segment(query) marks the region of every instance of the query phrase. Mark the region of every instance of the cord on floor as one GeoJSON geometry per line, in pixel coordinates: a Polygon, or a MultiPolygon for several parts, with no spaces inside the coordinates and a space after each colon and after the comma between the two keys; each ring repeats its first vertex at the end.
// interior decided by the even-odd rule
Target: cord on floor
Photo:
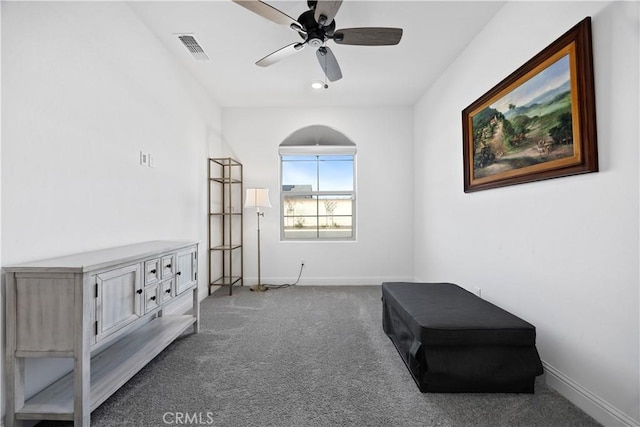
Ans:
{"type": "Polygon", "coordinates": [[[273,285],[271,284],[265,284],[263,285],[269,289],[280,289],[287,288],[293,286],[295,286],[299,281],[301,277],[302,271],[305,263],[301,263],[301,264],[298,276],[295,282],[290,284],[273,285]]]}

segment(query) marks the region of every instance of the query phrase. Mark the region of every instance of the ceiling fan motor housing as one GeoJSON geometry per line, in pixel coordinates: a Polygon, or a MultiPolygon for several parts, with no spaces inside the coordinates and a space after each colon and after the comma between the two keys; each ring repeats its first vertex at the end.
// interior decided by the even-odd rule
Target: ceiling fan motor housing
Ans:
{"type": "Polygon", "coordinates": [[[323,27],[316,22],[313,9],[304,12],[299,16],[298,21],[302,27],[306,30],[306,34],[299,33],[301,37],[306,40],[307,44],[312,47],[317,48],[323,45],[333,33],[335,29],[335,19],[328,25],[323,27]]]}

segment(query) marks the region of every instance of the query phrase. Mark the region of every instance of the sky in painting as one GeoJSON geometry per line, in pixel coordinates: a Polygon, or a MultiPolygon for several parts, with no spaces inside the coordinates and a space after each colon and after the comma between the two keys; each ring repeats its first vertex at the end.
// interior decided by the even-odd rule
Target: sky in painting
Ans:
{"type": "Polygon", "coordinates": [[[517,107],[525,105],[546,92],[559,87],[570,79],[569,60],[569,55],[565,55],[529,80],[491,105],[491,107],[503,113],[507,111],[509,104],[513,104],[517,107]]]}

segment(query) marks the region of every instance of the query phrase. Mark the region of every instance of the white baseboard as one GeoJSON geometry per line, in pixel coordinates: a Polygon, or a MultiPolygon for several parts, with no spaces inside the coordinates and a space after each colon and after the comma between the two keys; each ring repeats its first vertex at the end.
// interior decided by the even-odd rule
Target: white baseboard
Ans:
{"type": "MultiPolygon", "coordinates": [[[[413,277],[343,277],[321,278],[306,278],[303,274],[296,286],[379,286],[385,282],[409,282],[413,281],[413,277]]],[[[272,277],[263,277],[261,281],[264,284],[280,285],[285,284],[293,284],[296,278],[286,277],[288,278],[272,277]]],[[[257,283],[257,277],[245,277],[245,286],[257,283]]]]}
{"type": "Polygon", "coordinates": [[[606,401],[579,384],[551,365],[543,361],[546,377],[545,375],[547,385],[554,389],[597,421],[607,427],[640,427],[640,421],[635,420],[606,401]]]}

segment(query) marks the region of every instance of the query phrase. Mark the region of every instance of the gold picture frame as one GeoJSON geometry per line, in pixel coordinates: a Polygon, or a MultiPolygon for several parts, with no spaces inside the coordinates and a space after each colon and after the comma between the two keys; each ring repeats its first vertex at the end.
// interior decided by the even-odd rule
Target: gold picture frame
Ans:
{"type": "Polygon", "coordinates": [[[470,192],[558,177],[598,171],[594,84],[591,33],[591,18],[587,17],[469,106],[462,111],[463,130],[464,192],[470,192]]]}

